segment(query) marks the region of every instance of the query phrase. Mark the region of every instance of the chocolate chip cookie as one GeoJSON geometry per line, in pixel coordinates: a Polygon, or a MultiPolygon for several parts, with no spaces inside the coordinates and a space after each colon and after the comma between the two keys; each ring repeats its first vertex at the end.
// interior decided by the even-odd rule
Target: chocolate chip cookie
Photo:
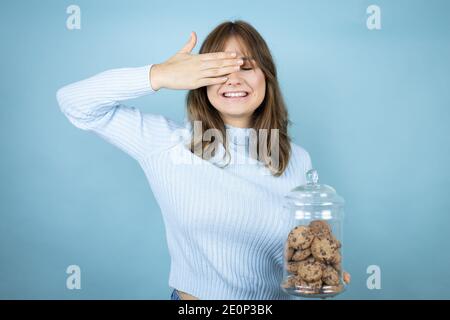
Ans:
{"type": "Polygon", "coordinates": [[[282,287],[287,289],[288,288],[294,288],[297,281],[297,280],[295,276],[290,276],[282,283],[282,287]]]}
{"type": "Polygon", "coordinates": [[[339,285],[340,281],[339,273],[331,266],[326,266],[324,270],[323,271],[322,280],[326,285],[335,286],[339,285]]]}
{"type": "Polygon", "coordinates": [[[312,242],[311,247],[312,255],[318,260],[324,262],[330,262],[336,253],[337,247],[336,243],[333,241],[328,237],[315,237],[313,241],[312,242]]]}
{"type": "Polygon", "coordinates": [[[291,247],[295,249],[304,249],[309,248],[314,238],[314,236],[308,226],[296,226],[289,234],[288,239],[289,243],[289,247],[291,247]]]}
{"type": "Polygon", "coordinates": [[[286,268],[289,273],[296,274],[298,273],[298,269],[299,265],[300,262],[288,262],[286,268]]]}
{"type": "Polygon", "coordinates": [[[316,281],[322,278],[323,273],[322,270],[322,265],[320,262],[311,260],[312,259],[306,259],[308,260],[300,261],[298,264],[298,274],[301,278],[302,279],[308,282],[316,281]]]}
{"type": "Polygon", "coordinates": [[[309,282],[302,279],[302,278],[298,276],[294,278],[295,282],[294,284],[296,289],[301,290],[303,294],[304,293],[308,293],[312,294],[319,293],[322,286],[322,280],[320,279],[315,281],[311,281],[309,282]]]}
{"type": "Polygon", "coordinates": [[[331,233],[331,228],[329,224],[325,221],[321,220],[314,220],[309,223],[309,227],[314,236],[329,236],[331,233]]]}
{"type": "Polygon", "coordinates": [[[288,246],[286,246],[285,249],[284,255],[285,261],[289,262],[290,261],[291,261],[295,251],[294,249],[288,246]]]}
{"type": "Polygon", "coordinates": [[[300,261],[304,260],[310,256],[311,254],[311,249],[309,248],[303,250],[301,249],[296,250],[293,255],[292,258],[293,261],[300,261]]]}

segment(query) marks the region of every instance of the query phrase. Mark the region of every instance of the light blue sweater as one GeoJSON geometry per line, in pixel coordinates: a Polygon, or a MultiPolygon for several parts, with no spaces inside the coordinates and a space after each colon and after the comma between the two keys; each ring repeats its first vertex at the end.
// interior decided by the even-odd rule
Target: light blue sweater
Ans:
{"type": "Polygon", "coordinates": [[[61,110],[76,127],[94,132],[138,161],[144,172],[162,212],[171,259],[169,286],[203,299],[295,299],[281,291],[284,242],[292,226],[292,218],[283,209],[284,197],[292,188],[305,183],[305,172],[311,168],[311,160],[307,151],[293,142],[290,163],[281,177],[273,177],[269,170],[251,161],[245,151],[249,129],[226,126],[233,142],[231,146],[232,163],[221,169],[216,157],[207,161],[194,156],[196,161],[185,161],[194,155],[182,145],[189,139],[180,135],[181,130],[192,130],[187,120],[181,125],[161,115],[144,113],[137,108],[123,105],[123,101],[155,93],[150,84],[149,71],[152,65],[142,67],[114,69],[100,73],[92,77],[66,86],[57,91],[57,97],[61,110]]]}

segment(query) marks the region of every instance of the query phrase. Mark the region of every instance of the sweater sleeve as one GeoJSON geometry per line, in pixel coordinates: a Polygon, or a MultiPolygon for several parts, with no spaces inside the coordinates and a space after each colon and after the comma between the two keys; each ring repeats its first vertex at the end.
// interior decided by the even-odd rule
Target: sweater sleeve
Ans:
{"type": "Polygon", "coordinates": [[[153,64],[144,67],[112,69],[100,73],[84,80],[67,85],[57,91],[57,100],[61,110],[73,125],[81,129],[93,132],[139,161],[151,154],[156,153],[166,148],[176,140],[173,134],[179,125],[166,117],[149,113],[144,113],[134,107],[124,105],[120,102],[156,92],[151,86],[150,77],[150,70],[153,64]]]}

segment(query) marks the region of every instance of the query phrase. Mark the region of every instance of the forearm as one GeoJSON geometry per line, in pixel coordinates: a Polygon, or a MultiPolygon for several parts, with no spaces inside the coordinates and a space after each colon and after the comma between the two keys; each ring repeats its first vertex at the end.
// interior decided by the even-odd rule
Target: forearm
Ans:
{"type": "Polygon", "coordinates": [[[152,65],[135,68],[124,68],[107,70],[91,77],[65,86],[58,90],[57,95],[57,99],[61,109],[65,115],[69,117],[75,124],[83,124],[94,123],[99,119],[103,117],[115,107],[119,102],[139,97],[156,91],[151,87],[150,76],[150,68],[152,65]]]}

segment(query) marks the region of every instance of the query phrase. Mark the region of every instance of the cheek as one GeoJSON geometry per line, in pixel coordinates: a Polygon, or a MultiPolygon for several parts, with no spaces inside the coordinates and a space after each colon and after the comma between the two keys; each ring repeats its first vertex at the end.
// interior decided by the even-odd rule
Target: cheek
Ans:
{"type": "Polygon", "coordinates": [[[265,79],[263,75],[261,75],[255,79],[253,86],[257,92],[257,96],[259,99],[263,99],[265,95],[266,85],[265,79]]]}
{"type": "Polygon", "coordinates": [[[218,90],[220,87],[220,85],[216,84],[212,85],[207,86],[207,91],[218,91],[218,90]]]}
{"type": "Polygon", "coordinates": [[[219,99],[219,98],[217,94],[218,90],[219,90],[219,86],[217,85],[207,86],[207,95],[210,102],[214,101],[219,99]]]}
{"type": "Polygon", "coordinates": [[[210,85],[212,86],[208,86],[206,87],[208,96],[212,95],[214,93],[212,92],[217,92],[218,90],[218,85],[210,85]]]}

